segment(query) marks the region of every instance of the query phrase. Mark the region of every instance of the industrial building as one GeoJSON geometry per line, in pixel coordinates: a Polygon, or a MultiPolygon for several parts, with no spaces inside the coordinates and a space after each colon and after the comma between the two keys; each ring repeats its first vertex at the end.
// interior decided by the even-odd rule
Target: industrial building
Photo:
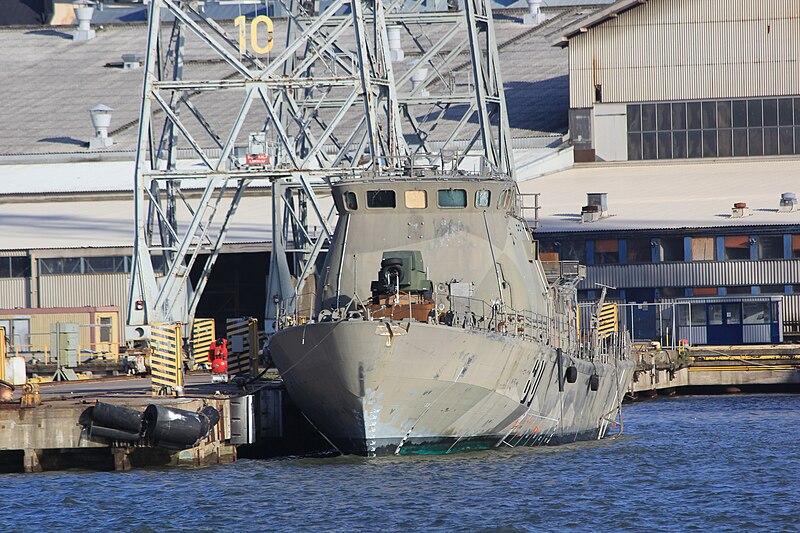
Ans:
{"type": "MultiPolygon", "coordinates": [[[[587,264],[588,277],[579,287],[581,296],[588,300],[598,297],[603,284],[612,300],[629,303],[628,325],[638,321],[635,314],[653,313],[655,303],[681,300],[693,309],[692,325],[729,327],[723,337],[696,335],[692,342],[726,344],[783,340],[800,335],[800,211],[797,204],[800,134],[800,54],[797,29],[800,22],[800,6],[795,2],[722,1],[620,1],[575,23],[553,42],[555,46],[569,48],[570,134],[575,150],[575,168],[524,182],[522,190],[542,193],[541,225],[536,233],[543,253],[587,264]],[[749,336],[741,330],[749,323],[780,330],[782,334],[749,336]],[[765,294],[781,303],[771,308],[765,294]]],[[[653,330],[651,324],[634,333],[653,330]]]]}

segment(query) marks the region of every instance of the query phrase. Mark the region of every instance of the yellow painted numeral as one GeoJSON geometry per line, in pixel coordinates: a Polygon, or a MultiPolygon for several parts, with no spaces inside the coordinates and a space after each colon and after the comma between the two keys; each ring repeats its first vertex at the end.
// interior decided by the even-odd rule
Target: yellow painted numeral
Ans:
{"type": "MultiPolygon", "coordinates": [[[[257,54],[267,54],[273,47],[273,21],[268,17],[264,15],[258,15],[250,23],[250,48],[257,54]],[[265,24],[267,33],[267,40],[266,45],[262,46],[259,44],[258,31],[260,24],[265,24]]],[[[234,25],[238,30],[239,54],[244,54],[246,50],[247,30],[247,22],[245,16],[240,16],[234,19],[234,25]]]]}

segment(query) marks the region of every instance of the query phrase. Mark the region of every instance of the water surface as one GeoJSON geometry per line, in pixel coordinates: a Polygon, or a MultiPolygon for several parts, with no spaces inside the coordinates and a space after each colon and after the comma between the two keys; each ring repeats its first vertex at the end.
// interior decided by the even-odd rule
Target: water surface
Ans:
{"type": "Polygon", "coordinates": [[[495,450],[440,456],[411,456],[368,459],[345,457],[318,459],[242,460],[234,464],[199,468],[141,469],[123,473],[69,472],[0,476],[0,523],[5,531],[342,531],[692,531],[798,531],[800,511],[800,395],[738,395],[661,399],[625,406],[623,437],[549,448],[495,450]]]}

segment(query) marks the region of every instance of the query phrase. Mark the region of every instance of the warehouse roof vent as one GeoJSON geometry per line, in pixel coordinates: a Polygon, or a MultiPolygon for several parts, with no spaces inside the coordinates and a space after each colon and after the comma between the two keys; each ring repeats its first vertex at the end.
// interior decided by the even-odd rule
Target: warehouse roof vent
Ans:
{"type": "Polygon", "coordinates": [[[781,198],[779,202],[779,212],[792,212],[797,210],[798,201],[795,193],[789,192],[785,192],[781,194],[781,198]]]}
{"type": "Polygon", "coordinates": [[[91,28],[90,24],[93,15],[94,7],[92,6],[93,2],[87,1],[77,1],[74,10],[78,26],[73,32],[73,41],[86,41],[96,38],[95,30],[91,28]]]}
{"type": "Polygon", "coordinates": [[[127,53],[121,55],[122,61],[122,66],[123,70],[133,70],[140,69],[144,58],[142,54],[136,53],[127,53]]]}
{"type": "Polygon", "coordinates": [[[745,202],[738,202],[733,204],[732,211],[732,215],[731,213],[732,218],[741,218],[746,217],[750,215],[750,209],[745,202]]]}
{"type": "Polygon", "coordinates": [[[583,206],[581,210],[581,223],[589,223],[609,216],[607,202],[607,193],[587,193],[587,205],[583,206]]]}
{"type": "Polygon", "coordinates": [[[91,119],[95,132],[95,137],[89,141],[89,149],[101,149],[110,147],[113,143],[113,139],[107,135],[111,120],[111,113],[113,109],[107,106],[101,104],[94,107],[89,110],[91,119]]]}

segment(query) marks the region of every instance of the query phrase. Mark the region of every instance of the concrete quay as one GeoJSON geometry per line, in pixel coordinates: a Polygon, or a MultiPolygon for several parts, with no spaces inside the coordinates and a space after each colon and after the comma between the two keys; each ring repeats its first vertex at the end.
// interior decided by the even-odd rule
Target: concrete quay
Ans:
{"type": "Polygon", "coordinates": [[[708,346],[688,347],[680,351],[663,349],[658,350],[650,349],[635,352],[637,366],[630,392],[633,397],[646,397],[661,394],[738,392],[771,390],[800,391],[800,344],[762,346],[708,346]]]}
{"type": "Polygon", "coordinates": [[[28,407],[19,402],[20,390],[15,391],[14,401],[0,404],[0,472],[36,472],[74,468],[94,470],[126,470],[137,467],[179,465],[201,466],[235,461],[240,456],[259,457],[326,450],[328,446],[305,421],[288,400],[281,383],[269,380],[256,381],[245,389],[232,384],[211,383],[209,374],[188,375],[183,397],[152,396],[150,379],[137,377],[42,384],[39,394],[42,403],[28,407]],[[142,440],[134,442],[118,441],[92,435],[85,425],[86,414],[98,401],[139,411],[152,404],[175,408],[195,413],[208,406],[214,407],[220,414],[218,423],[212,427],[210,433],[193,446],[183,449],[173,449],[142,440]]]}

